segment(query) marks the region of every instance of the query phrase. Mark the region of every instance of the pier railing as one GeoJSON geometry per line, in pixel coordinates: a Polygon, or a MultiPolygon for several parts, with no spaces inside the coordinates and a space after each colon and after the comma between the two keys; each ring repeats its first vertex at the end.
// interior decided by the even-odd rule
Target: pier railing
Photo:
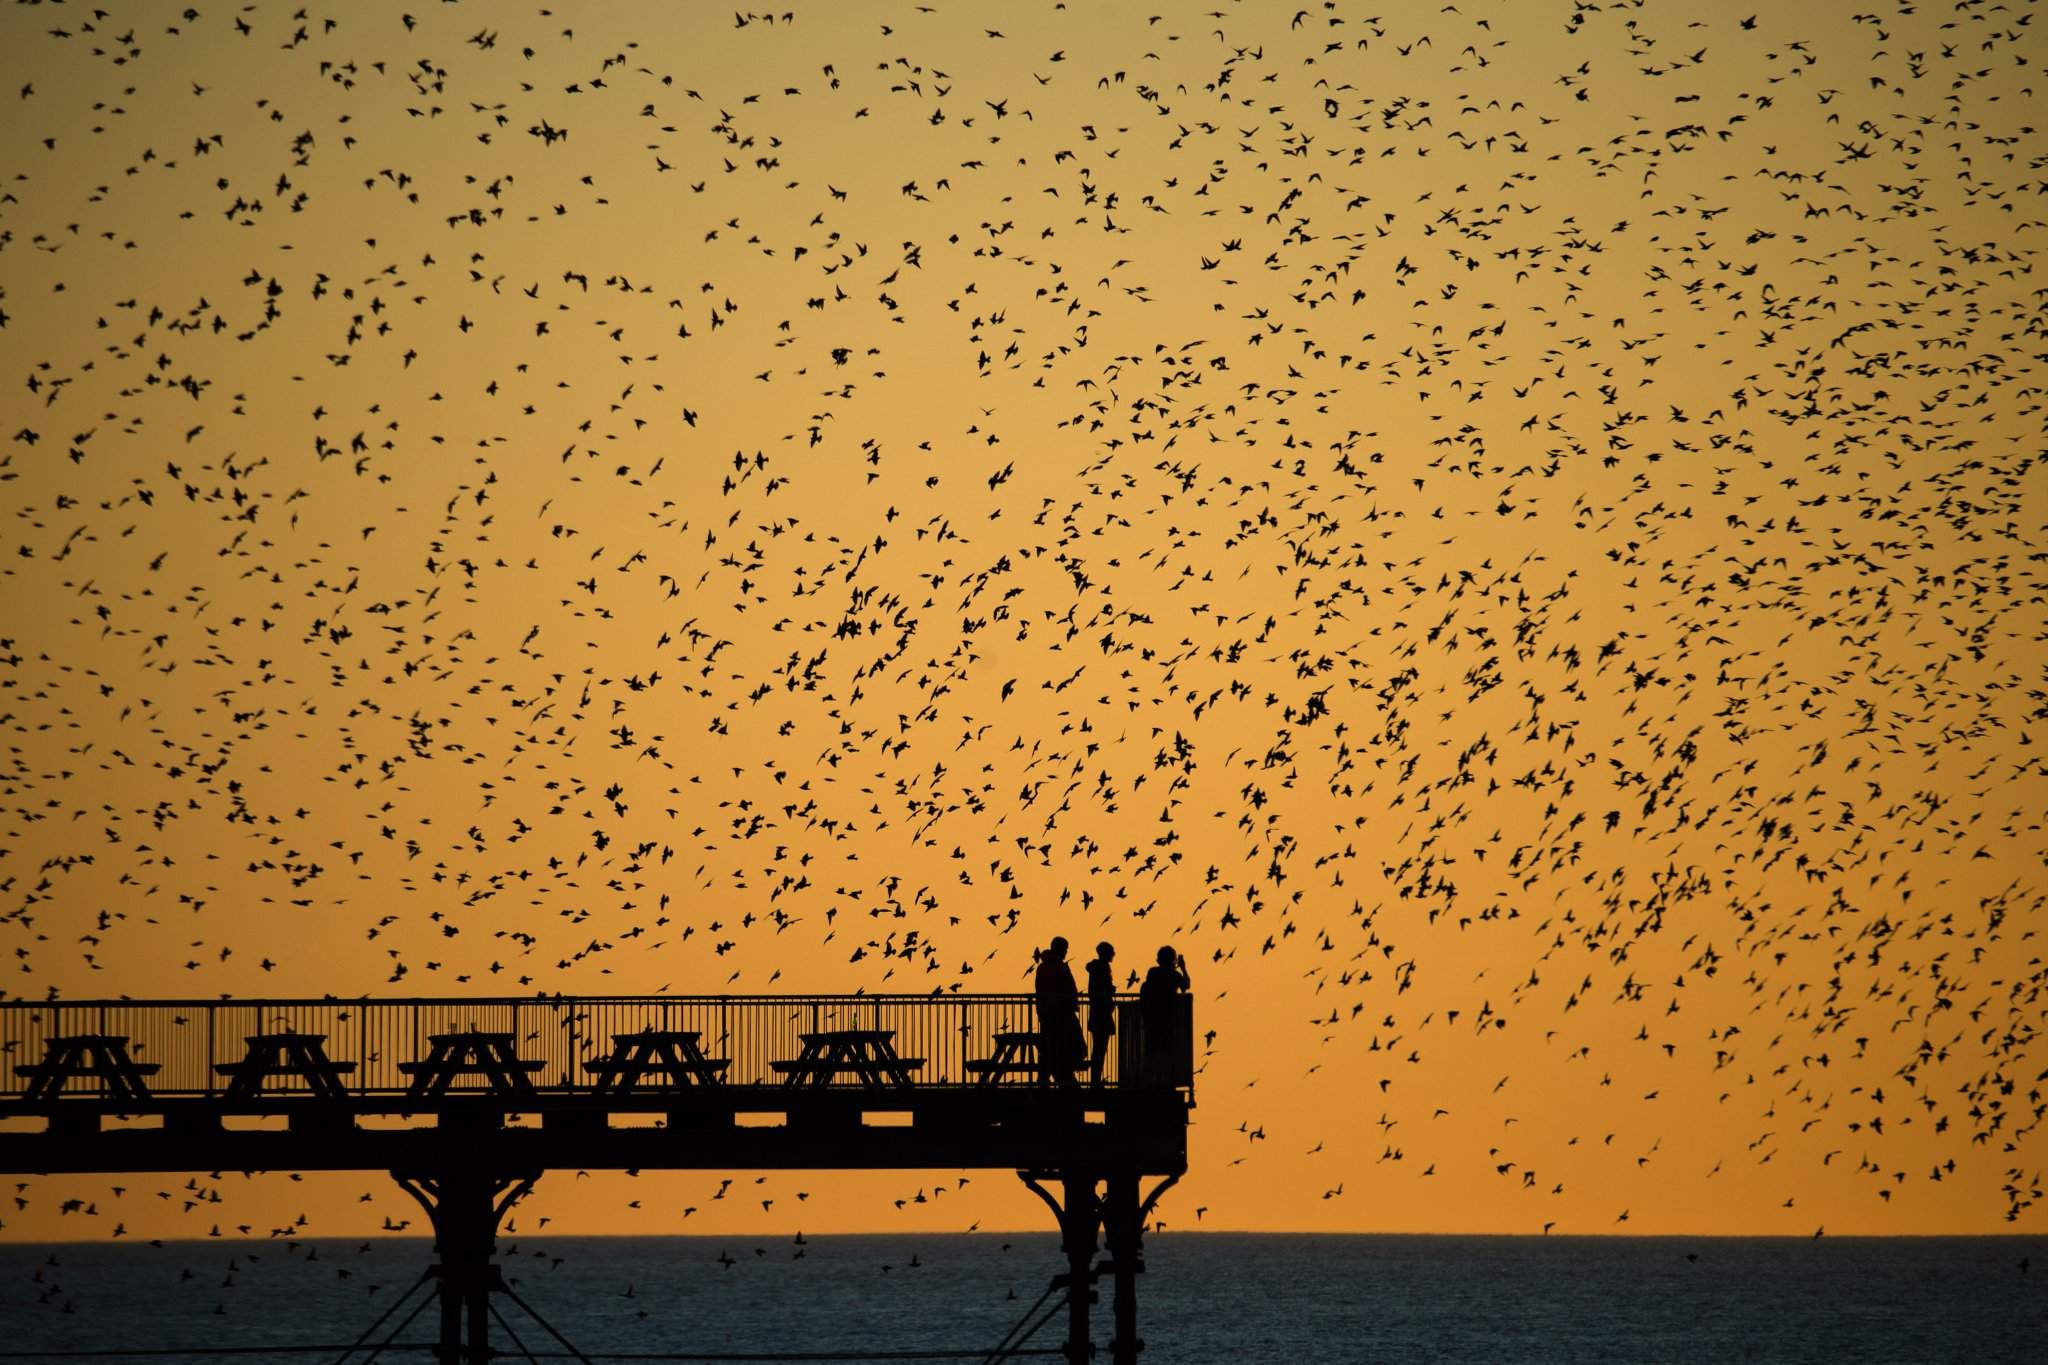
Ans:
{"type": "MultiPolygon", "coordinates": [[[[849,1030],[887,1031],[899,1057],[922,1059],[914,1075],[918,1088],[985,1084],[985,1064],[1002,1051],[999,1036],[1036,1030],[1034,1000],[1028,995],[859,995],[831,996],[584,997],[90,1001],[0,1001],[0,1100],[22,1098],[31,1083],[16,1067],[42,1061],[52,1040],[88,1036],[122,1039],[128,1059],[151,1067],[146,1089],[155,1097],[216,1096],[228,1087],[220,1065],[243,1061],[252,1037],[284,1033],[320,1035],[328,1059],[355,1064],[340,1082],[351,1095],[366,1098],[406,1093],[412,1078],[405,1065],[427,1058],[434,1036],[475,1031],[509,1035],[520,1059],[542,1064],[531,1075],[536,1091],[569,1094],[592,1086],[591,1062],[611,1053],[618,1038],[648,1030],[694,1032],[703,1055],[726,1059],[725,1084],[762,1087],[783,1082],[773,1063],[800,1056],[804,1035],[849,1030]]],[[[1187,1085],[1191,1080],[1191,1028],[1184,998],[1170,1036],[1145,1039],[1135,996],[1117,1000],[1118,1036],[1109,1050],[1103,1083],[1113,1087],[1187,1085]]],[[[91,1075],[66,1081],[62,1093],[87,1096],[100,1090],[91,1075]]],[[[271,1089],[287,1094],[307,1088],[305,1080],[279,1076],[271,1089]]]]}

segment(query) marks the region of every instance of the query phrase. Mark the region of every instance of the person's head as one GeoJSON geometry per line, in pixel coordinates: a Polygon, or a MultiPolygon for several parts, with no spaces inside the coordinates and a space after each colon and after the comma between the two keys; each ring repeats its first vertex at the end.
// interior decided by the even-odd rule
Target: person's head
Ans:
{"type": "Polygon", "coordinates": [[[1113,945],[1106,941],[1098,943],[1096,952],[1099,959],[1105,962],[1112,961],[1115,955],[1113,945]]]}
{"type": "Polygon", "coordinates": [[[1157,961],[1161,966],[1171,968],[1175,966],[1178,960],[1178,954],[1170,944],[1159,948],[1157,955],[1157,961]]]}
{"type": "Polygon", "coordinates": [[[1063,960],[1066,956],[1068,948],[1068,941],[1062,936],[1054,936],[1045,950],[1047,957],[1054,961],[1063,960]]]}

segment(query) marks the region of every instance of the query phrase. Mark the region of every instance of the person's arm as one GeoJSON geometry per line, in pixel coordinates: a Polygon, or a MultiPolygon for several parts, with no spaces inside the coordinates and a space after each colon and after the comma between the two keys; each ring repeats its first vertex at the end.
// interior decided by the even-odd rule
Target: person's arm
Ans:
{"type": "Polygon", "coordinates": [[[1191,983],[1184,954],[1176,953],[1176,968],[1180,990],[1191,992],[1191,983]]]}

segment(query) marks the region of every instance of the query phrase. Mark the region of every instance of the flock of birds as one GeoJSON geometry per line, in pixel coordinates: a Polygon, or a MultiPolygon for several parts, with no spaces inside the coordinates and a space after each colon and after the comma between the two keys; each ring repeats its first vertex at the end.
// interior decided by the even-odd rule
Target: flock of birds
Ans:
{"type": "MultiPolygon", "coordinates": [[[[1858,15],[1634,3],[1122,7],[898,5],[737,13],[251,4],[174,10],[104,3],[11,11],[0,240],[0,369],[17,377],[0,444],[0,923],[18,996],[1026,989],[1033,946],[1057,932],[1139,963],[1170,941],[1195,964],[1204,1045],[1188,1226],[1350,1202],[1360,1228],[1424,1176],[1532,1231],[1645,1224],[1620,1190],[1685,1148],[1684,1189],[1737,1178],[1758,1212],[1931,1207],[1962,1184],[1969,1216],[2038,1217],[2042,1055],[2048,516],[2043,420],[2038,5],[1886,1],[1858,15]]],[[[238,1220],[199,1177],[158,1197],[22,1181],[9,1233],[116,1224],[303,1238],[274,1183],[238,1220]]],[[[938,1204],[874,1182],[856,1219],[938,1204]]]]}

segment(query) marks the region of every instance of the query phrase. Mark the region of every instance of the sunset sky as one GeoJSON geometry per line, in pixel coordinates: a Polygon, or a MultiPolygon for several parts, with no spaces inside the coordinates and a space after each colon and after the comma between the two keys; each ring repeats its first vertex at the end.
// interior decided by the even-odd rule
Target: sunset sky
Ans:
{"type": "MultiPolygon", "coordinates": [[[[1034,948],[1056,933],[1138,969],[1165,943],[1188,957],[1200,1034],[1190,1175],[1159,1209],[1170,1229],[1837,1234],[2040,1231],[2048,874],[2048,477],[2043,468],[2048,143],[2035,125],[2047,35],[2034,2],[1760,6],[1655,3],[802,4],[757,14],[697,5],[103,4],[0,12],[0,931],[12,997],[1027,991],[1034,948]]],[[[715,1175],[551,1176],[515,1216],[570,1233],[1041,1228],[1045,1211],[1004,1173],[770,1175],[753,1198],[714,1201],[715,1175]]],[[[37,1178],[0,1214],[7,1237],[198,1236],[213,1224],[355,1236],[417,1212],[383,1175],[199,1179],[221,1202],[154,1197],[184,1178],[37,1178]]]]}

